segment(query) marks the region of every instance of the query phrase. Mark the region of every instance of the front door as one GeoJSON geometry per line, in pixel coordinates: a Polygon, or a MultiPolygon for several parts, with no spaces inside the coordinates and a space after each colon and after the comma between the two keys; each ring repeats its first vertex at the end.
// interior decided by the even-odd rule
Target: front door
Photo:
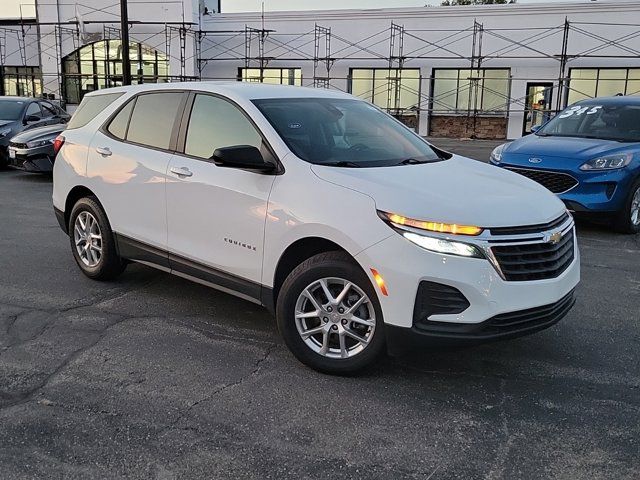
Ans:
{"type": "Polygon", "coordinates": [[[527,83],[526,88],[526,100],[524,116],[523,135],[531,134],[533,126],[540,126],[550,119],[552,104],[552,95],[553,83],[527,83]]]}
{"type": "Polygon", "coordinates": [[[217,148],[244,145],[255,146],[267,154],[262,137],[253,124],[236,105],[225,99],[211,94],[199,93],[194,96],[184,137],[184,153],[176,153],[169,165],[167,188],[167,209],[169,257],[172,270],[233,290],[246,293],[246,297],[255,298],[259,294],[263,253],[263,240],[268,199],[275,177],[241,169],[218,166],[210,159],[217,148]]]}

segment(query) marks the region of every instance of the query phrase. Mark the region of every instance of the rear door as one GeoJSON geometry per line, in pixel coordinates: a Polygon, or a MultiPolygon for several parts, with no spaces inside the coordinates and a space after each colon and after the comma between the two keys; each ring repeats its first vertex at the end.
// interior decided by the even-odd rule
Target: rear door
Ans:
{"type": "Polygon", "coordinates": [[[176,121],[184,106],[185,94],[180,91],[155,91],[139,95],[128,101],[106,125],[95,134],[90,146],[87,174],[98,197],[106,210],[112,228],[118,235],[122,254],[129,258],[166,264],[167,233],[165,184],[167,179],[166,174],[173,152],[177,135],[176,121]]]}
{"type": "Polygon", "coordinates": [[[168,242],[172,269],[246,294],[248,297],[257,298],[260,287],[264,230],[268,199],[275,176],[240,169],[217,166],[210,158],[217,148],[244,145],[254,146],[260,149],[265,158],[271,154],[261,134],[245,113],[235,104],[224,98],[204,93],[193,95],[192,105],[188,106],[183,121],[184,153],[177,153],[170,162],[167,192],[168,242]]]}

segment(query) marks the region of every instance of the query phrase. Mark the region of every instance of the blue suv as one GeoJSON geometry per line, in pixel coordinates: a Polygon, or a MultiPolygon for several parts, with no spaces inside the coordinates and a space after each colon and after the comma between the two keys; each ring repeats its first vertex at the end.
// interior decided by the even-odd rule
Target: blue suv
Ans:
{"type": "Polygon", "coordinates": [[[640,229],[640,97],[618,96],[585,100],[571,105],[538,129],[533,134],[499,146],[491,154],[490,163],[518,173],[538,182],[560,197],[570,211],[580,214],[599,214],[613,217],[617,230],[627,233],[638,233],[640,229]]]}

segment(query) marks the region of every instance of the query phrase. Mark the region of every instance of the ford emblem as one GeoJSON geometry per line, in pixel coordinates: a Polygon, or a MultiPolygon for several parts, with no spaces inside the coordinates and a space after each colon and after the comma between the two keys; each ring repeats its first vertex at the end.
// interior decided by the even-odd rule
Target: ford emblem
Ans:
{"type": "Polygon", "coordinates": [[[533,157],[531,158],[528,159],[528,160],[530,163],[537,164],[542,162],[542,160],[541,158],[533,157]]]}

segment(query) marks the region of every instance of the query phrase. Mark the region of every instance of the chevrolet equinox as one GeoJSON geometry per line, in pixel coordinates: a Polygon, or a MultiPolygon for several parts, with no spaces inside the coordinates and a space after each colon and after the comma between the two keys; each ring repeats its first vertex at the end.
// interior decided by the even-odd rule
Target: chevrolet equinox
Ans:
{"type": "Polygon", "coordinates": [[[56,139],[53,202],[58,222],[68,235],[74,260],[85,275],[96,280],[114,279],[133,260],[221,290],[262,305],[273,312],[286,345],[300,361],[322,372],[351,373],[371,364],[386,348],[395,354],[405,348],[468,344],[519,336],[544,329],[559,321],[572,307],[580,266],[573,219],[561,201],[539,184],[517,174],[439,150],[374,105],[339,91],[259,84],[202,82],[119,87],[87,94],[63,134],[56,139]]]}

